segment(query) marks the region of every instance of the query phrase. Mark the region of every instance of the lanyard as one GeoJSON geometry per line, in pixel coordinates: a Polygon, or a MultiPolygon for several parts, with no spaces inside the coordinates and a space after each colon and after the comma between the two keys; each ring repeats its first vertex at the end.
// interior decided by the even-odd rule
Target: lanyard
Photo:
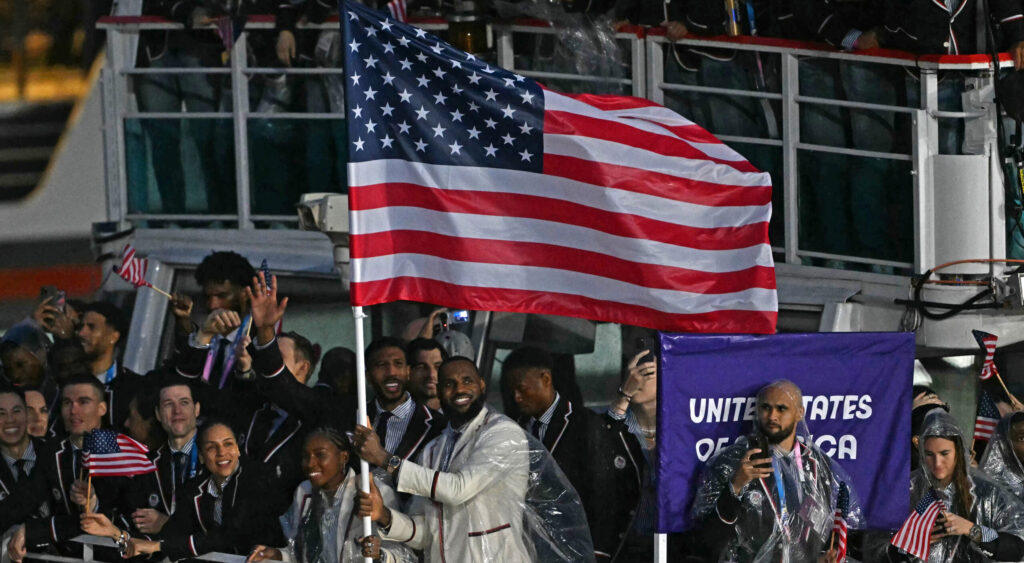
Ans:
{"type": "Polygon", "coordinates": [[[783,472],[779,466],[778,459],[773,456],[772,460],[773,474],[780,501],[780,508],[779,510],[781,523],[784,528],[789,519],[788,514],[788,506],[786,501],[786,497],[783,472]]]}

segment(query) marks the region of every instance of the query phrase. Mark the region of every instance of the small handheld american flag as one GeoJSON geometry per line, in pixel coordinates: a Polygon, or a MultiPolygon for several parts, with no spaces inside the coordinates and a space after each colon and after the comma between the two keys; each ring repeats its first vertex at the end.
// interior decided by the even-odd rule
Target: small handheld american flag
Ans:
{"type": "Polygon", "coordinates": [[[847,483],[840,483],[834,518],[834,527],[833,531],[835,539],[835,546],[837,550],[837,563],[844,563],[847,551],[847,534],[848,528],[845,516],[849,511],[850,499],[849,489],[847,483]]]}
{"type": "Polygon", "coordinates": [[[994,355],[996,350],[998,337],[989,333],[977,330],[973,330],[972,332],[979,345],[985,353],[984,363],[979,377],[982,381],[987,380],[997,373],[994,361],[994,355]]]}
{"type": "Polygon", "coordinates": [[[977,414],[974,432],[974,439],[977,440],[987,441],[991,440],[992,436],[999,421],[1000,415],[995,403],[992,398],[986,390],[980,388],[978,403],[977,414]]]}
{"type": "Polygon", "coordinates": [[[890,543],[903,552],[923,560],[927,560],[929,554],[931,533],[938,515],[947,508],[939,498],[933,489],[929,489],[921,498],[901,528],[893,538],[890,543]]]}
{"type": "Polygon", "coordinates": [[[155,472],[157,468],[147,456],[148,448],[144,445],[125,435],[106,429],[97,429],[85,435],[83,443],[83,463],[91,477],[118,476],[131,476],[148,473],[155,472]]]}
{"type": "Polygon", "coordinates": [[[136,287],[149,287],[152,285],[145,278],[148,267],[148,260],[137,257],[134,247],[130,244],[126,244],[121,256],[122,260],[118,273],[123,279],[136,287]]]}
{"type": "Polygon", "coordinates": [[[407,22],[407,0],[392,0],[387,3],[387,10],[394,19],[400,22],[407,22]]]}

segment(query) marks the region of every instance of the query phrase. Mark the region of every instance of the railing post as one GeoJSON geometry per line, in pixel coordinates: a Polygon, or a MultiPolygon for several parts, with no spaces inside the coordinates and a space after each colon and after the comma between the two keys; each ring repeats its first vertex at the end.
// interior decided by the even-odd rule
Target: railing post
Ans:
{"type": "Polygon", "coordinates": [[[234,135],[238,223],[238,229],[252,229],[253,225],[251,220],[248,135],[249,94],[248,79],[245,70],[247,63],[247,32],[243,31],[230,52],[232,104],[232,115],[234,135]]]}
{"type": "Polygon", "coordinates": [[[511,27],[503,25],[494,26],[497,61],[498,66],[507,69],[514,69],[514,53],[511,27]]]}
{"type": "Polygon", "coordinates": [[[927,270],[934,262],[934,240],[931,230],[934,200],[933,191],[930,144],[935,144],[933,135],[929,140],[930,124],[936,120],[925,110],[920,109],[911,115],[912,128],[911,132],[912,136],[913,192],[914,228],[914,272],[920,274],[927,270]]]}
{"type": "Polygon", "coordinates": [[[643,43],[646,47],[645,65],[646,71],[646,98],[661,105],[664,105],[664,92],[661,86],[664,79],[664,57],[662,53],[661,43],[653,36],[646,36],[643,43]]]}
{"type": "Polygon", "coordinates": [[[646,97],[647,89],[647,83],[645,78],[646,70],[646,55],[644,47],[645,43],[643,38],[634,33],[630,39],[632,94],[633,96],[642,98],[646,97]]]}
{"type": "MultiPolygon", "coordinates": [[[[785,53],[781,55],[782,126],[783,182],[785,237],[785,262],[792,264],[800,264],[800,258],[798,254],[799,244],[799,176],[797,166],[798,156],[796,147],[800,139],[800,126],[799,105],[796,100],[799,90],[798,59],[792,53],[785,53]]],[[[777,182],[773,181],[773,189],[777,189],[777,182]]]]}
{"type": "Polygon", "coordinates": [[[108,47],[106,51],[107,66],[101,74],[101,97],[103,105],[104,120],[103,133],[107,146],[104,152],[106,160],[107,219],[111,221],[122,221],[127,214],[128,200],[127,159],[125,145],[125,135],[126,117],[130,96],[128,92],[128,78],[124,71],[133,66],[135,53],[132,49],[138,42],[133,40],[141,32],[137,30],[130,34],[120,28],[108,29],[108,47]]]}

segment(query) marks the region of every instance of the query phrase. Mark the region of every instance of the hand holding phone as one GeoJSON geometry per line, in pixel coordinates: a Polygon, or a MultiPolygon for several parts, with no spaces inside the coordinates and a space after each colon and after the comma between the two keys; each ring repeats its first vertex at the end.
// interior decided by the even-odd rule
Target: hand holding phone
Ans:
{"type": "Polygon", "coordinates": [[[755,480],[769,477],[773,472],[770,460],[771,451],[766,438],[762,435],[757,433],[748,436],[749,448],[742,458],[731,480],[732,489],[735,494],[739,495],[747,484],[755,480]]]}
{"type": "Polygon", "coordinates": [[[638,353],[646,350],[650,352],[644,356],[639,360],[638,365],[648,363],[656,363],[657,359],[653,352],[654,348],[653,345],[647,337],[640,337],[636,339],[636,350],[638,353]]]}

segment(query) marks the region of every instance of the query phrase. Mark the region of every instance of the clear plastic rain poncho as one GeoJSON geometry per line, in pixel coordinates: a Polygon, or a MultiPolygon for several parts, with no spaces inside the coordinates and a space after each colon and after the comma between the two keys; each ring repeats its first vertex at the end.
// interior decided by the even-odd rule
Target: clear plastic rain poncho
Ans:
{"type": "Polygon", "coordinates": [[[1024,500],[1024,465],[1013,451],[1011,436],[1011,430],[1014,423],[1024,422],[1024,412],[1014,412],[1002,418],[979,463],[979,468],[1009,490],[1019,499],[1024,500]]]}
{"type": "MultiPolygon", "coordinates": [[[[359,485],[358,475],[349,467],[345,478],[334,495],[326,495],[306,481],[300,484],[296,490],[292,505],[281,518],[282,528],[288,543],[287,548],[281,549],[284,561],[295,563],[362,563],[361,547],[355,541],[362,536],[362,521],[358,514],[357,494],[359,485]]],[[[414,563],[419,560],[411,549],[401,543],[383,541],[380,562],[385,563],[414,563]]],[[[377,485],[386,506],[397,508],[400,503],[392,488],[378,479],[377,485]]]]}
{"type": "Polygon", "coordinates": [[[426,562],[451,561],[510,563],[526,562],[571,563],[594,561],[593,546],[582,504],[577,494],[544,446],[507,417],[484,407],[480,413],[456,432],[449,428],[422,450],[418,463],[404,462],[399,472],[398,491],[414,495],[405,514],[392,513],[392,524],[386,538],[406,540],[409,546],[422,550],[426,562]]]}
{"type": "MultiPolygon", "coordinates": [[[[748,483],[738,496],[741,506],[739,515],[719,555],[719,561],[761,563],[798,563],[819,561],[819,556],[828,551],[834,522],[834,515],[842,483],[849,496],[844,514],[849,529],[862,529],[865,523],[863,511],[850,477],[842,468],[812,443],[805,421],[797,422],[797,443],[787,456],[776,450],[773,456],[773,477],[748,483]]],[[[699,483],[692,511],[698,526],[713,520],[720,522],[716,507],[720,495],[732,495],[731,480],[747,451],[752,448],[748,437],[741,437],[733,445],[722,450],[709,461],[699,483]]],[[[708,537],[709,544],[716,540],[708,537]]]]}
{"type": "MultiPolygon", "coordinates": [[[[969,490],[974,499],[967,514],[963,514],[956,497],[956,486],[950,486],[944,491],[940,488],[927,468],[924,451],[925,443],[929,437],[942,437],[955,440],[961,461],[971,459],[966,450],[964,438],[953,417],[944,411],[936,409],[928,413],[921,429],[919,444],[922,466],[911,474],[911,507],[915,506],[929,488],[936,488],[946,499],[951,512],[995,531],[1009,533],[1024,539],[1024,504],[988,476],[972,467],[968,467],[969,490]]],[[[986,562],[991,560],[982,553],[978,545],[965,536],[946,537],[931,545],[928,561],[953,563],[986,562]]]]}
{"type": "MultiPolygon", "coordinates": [[[[623,62],[626,58],[615,37],[611,16],[566,12],[560,1],[531,0],[516,2],[501,0],[494,0],[493,6],[502,18],[530,18],[551,22],[555,34],[553,43],[548,35],[536,35],[530,52],[526,53],[528,68],[535,70],[593,76],[603,80],[585,83],[582,92],[598,94],[623,93],[620,86],[612,80],[627,76],[627,67],[623,62]]],[[[567,82],[549,84],[565,91],[574,91],[578,83],[567,82]]],[[[515,67],[519,68],[521,63],[517,62],[515,67]]]]}

